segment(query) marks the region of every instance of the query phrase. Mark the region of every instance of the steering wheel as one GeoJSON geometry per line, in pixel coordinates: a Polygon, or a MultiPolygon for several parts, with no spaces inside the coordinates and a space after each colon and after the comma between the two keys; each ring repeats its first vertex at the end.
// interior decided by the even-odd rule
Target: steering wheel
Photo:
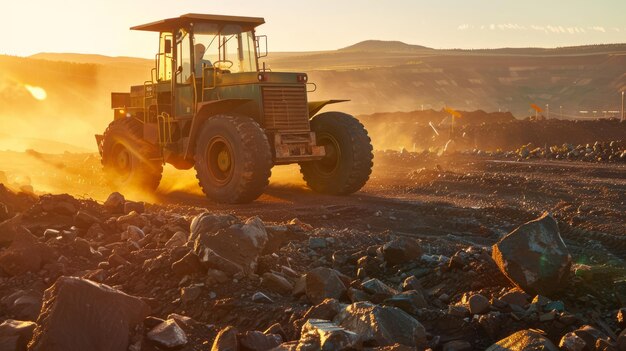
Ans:
{"type": "Polygon", "coordinates": [[[227,70],[231,68],[234,64],[232,61],[228,60],[220,60],[213,63],[214,68],[215,67],[222,70],[227,70]]]}

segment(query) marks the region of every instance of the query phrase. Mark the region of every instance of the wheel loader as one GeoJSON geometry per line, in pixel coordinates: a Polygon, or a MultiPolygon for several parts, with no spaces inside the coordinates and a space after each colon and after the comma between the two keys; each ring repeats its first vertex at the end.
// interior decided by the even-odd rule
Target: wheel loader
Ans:
{"type": "Polygon", "coordinates": [[[130,28],[158,33],[159,50],[155,57],[150,79],[141,84],[130,87],[130,92],[111,93],[111,101],[114,117],[102,135],[95,135],[106,179],[117,191],[132,188],[154,191],[159,185],[164,165],[169,164],[180,170],[195,168],[200,187],[209,199],[222,203],[246,203],[257,199],[268,185],[272,166],[298,163],[304,180],[313,191],[329,194],[343,195],[353,193],[362,188],[369,178],[373,164],[372,145],[366,129],[353,116],[339,112],[318,113],[324,106],[348,100],[308,101],[307,94],[315,89],[305,73],[274,72],[259,63],[260,59],[267,56],[267,36],[256,36],[256,28],[266,22],[262,18],[199,14],[188,14],[175,18],[170,18],[130,28]]]}

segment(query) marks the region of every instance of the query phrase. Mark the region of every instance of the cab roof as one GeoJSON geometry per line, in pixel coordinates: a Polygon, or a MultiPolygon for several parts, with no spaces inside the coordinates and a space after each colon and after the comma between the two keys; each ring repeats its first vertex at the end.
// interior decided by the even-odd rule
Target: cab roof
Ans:
{"type": "Polygon", "coordinates": [[[129,29],[134,30],[150,31],[159,32],[174,31],[180,28],[187,27],[191,24],[204,23],[223,25],[230,24],[234,24],[241,25],[244,30],[250,30],[265,23],[264,18],[252,17],[229,16],[208,14],[195,14],[192,13],[183,15],[179,17],[166,19],[132,27],[129,29]]]}

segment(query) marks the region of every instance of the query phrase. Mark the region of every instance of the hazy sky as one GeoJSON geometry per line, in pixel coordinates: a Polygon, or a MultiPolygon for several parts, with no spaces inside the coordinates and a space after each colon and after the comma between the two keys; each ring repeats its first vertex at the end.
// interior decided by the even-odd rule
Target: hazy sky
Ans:
{"type": "Polygon", "coordinates": [[[337,49],[368,39],[395,40],[437,48],[478,48],[538,46],[549,47],[588,44],[626,42],[626,0],[527,0],[521,1],[499,0],[323,0],[307,1],[301,0],[227,1],[197,0],[5,0],[0,13],[0,31],[4,34],[0,44],[0,53],[24,56],[40,52],[64,52],[97,53],[115,56],[152,57],[156,49],[157,39],[155,34],[129,31],[130,26],[192,12],[264,17],[267,23],[259,28],[259,33],[269,35],[269,51],[303,51],[337,49]]]}

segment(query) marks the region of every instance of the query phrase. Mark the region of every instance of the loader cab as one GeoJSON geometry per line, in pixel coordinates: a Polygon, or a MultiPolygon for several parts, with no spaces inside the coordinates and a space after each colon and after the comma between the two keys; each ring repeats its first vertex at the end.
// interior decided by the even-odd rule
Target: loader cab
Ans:
{"type": "Polygon", "coordinates": [[[148,120],[157,118],[165,112],[170,118],[183,119],[191,119],[196,112],[199,103],[220,98],[214,90],[224,75],[235,75],[239,73],[256,73],[259,69],[258,58],[264,56],[260,53],[262,44],[255,35],[255,28],[265,22],[262,18],[241,17],[197,14],[188,14],[176,18],[168,19],[130,28],[136,30],[159,32],[159,50],[155,58],[155,67],[152,73],[152,82],[159,105],[147,116],[148,120]]]}

